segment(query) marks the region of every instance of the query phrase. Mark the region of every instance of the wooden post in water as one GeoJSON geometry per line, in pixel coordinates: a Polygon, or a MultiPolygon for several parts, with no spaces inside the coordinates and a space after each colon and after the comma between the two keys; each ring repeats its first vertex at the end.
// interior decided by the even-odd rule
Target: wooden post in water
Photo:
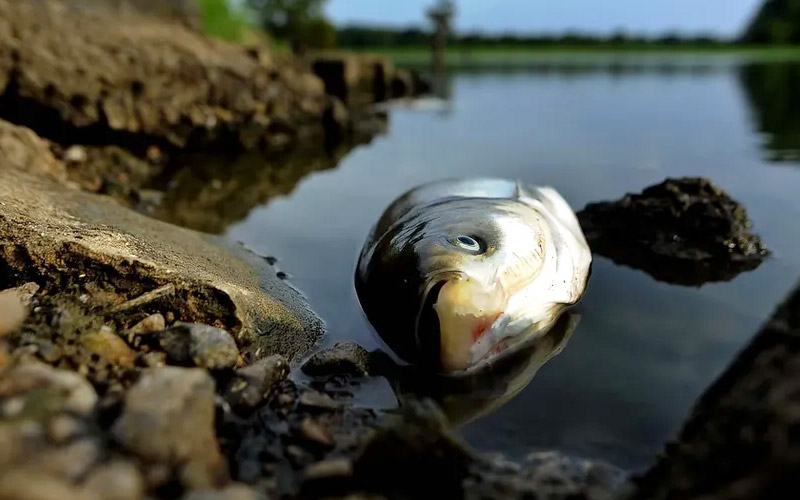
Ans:
{"type": "Polygon", "coordinates": [[[428,16],[431,20],[434,26],[434,30],[432,36],[432,71],[434,75],[444,74],[446,69],[446,48],[450,27],[450,22],[455,11],[454,5],[451,0],[440,0],[437,5],[428,11],[428,16]]]}

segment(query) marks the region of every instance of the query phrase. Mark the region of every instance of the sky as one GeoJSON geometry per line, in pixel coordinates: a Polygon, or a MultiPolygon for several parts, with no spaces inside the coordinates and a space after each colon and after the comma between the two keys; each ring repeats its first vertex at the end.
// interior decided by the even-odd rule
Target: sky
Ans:
{"type": "MultiPolygon", "coordinates": [[[[563,32],[571,29],[597,33],[609,33],[619,29],[637,33],[661,33],[674,30],[686,33],[710,32],[721,35],[734,35],[740,31],[763,0],[456,0],[455,30],[460,31],[479,30],[487,32],[563,32]]],[[[436,0],[329,0],[325,10],[335,24],[360,23],[398,25],[421,24],[426,22],[424,12],[436,0]]]]}

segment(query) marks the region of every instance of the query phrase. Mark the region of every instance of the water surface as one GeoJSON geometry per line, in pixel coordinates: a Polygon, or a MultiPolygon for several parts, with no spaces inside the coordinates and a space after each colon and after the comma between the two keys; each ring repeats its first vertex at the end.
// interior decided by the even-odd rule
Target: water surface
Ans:
{"type": "Polygon", "coordinates": [[[355,260],[368,231],[387,204],[409,187],[436,179],[471,175],[508,177],[556,187],[577,211],[590,201],[612,200],[673,176],[707,176],[746,206],[758,232],[775,255],[756,270],[740,275],[732,281],[694,288],[659,283],[643,273],[596,258],[579,325],[565,351],[543,367],[529,386],[516,398],[492,414],[466,426],[461,433],[481,450],[501,450],[518,458],[537,448],[556,448],[579,455],[604,458],[622,467],[643,468],[676,432],[695,399],[748,340],[800,276],[800,102],[800,68],[790,63],[759,64],[725,59],[704,65],[665,63],[631,69],[617,63],[574,70],[556,65],[524,72],[455,74],[450,85],[452,102],[445,110],[393,110],[388,133],[345,157],[337,168],[309,174],[287,195],[274,198],[228,229],[227,236],[280,259],[281,268],[288,271],[329,326],[328,344],[345,338],[374,349],[377,345],[360,310],[352,285],[355,260]]]}

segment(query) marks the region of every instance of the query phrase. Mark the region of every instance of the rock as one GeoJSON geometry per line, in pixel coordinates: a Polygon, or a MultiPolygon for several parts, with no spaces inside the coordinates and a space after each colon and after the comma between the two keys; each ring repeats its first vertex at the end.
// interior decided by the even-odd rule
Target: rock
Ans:
{"type": "Polygon", "coordinates": [[[410,96],[414,94],[414,78],[411,72],[407,70],[398,70],[392,77],[390,84],[390,90],[392,98],[398,98],[410,96]]]}
{"type": "Polygon", "coordinates": [[[261,498],[252,488],[246,485],[234,483],[218,490],[197,490],[186,493],[181,500],[257,500],[261,498]]]}
{"type": "Polygon", "coordinates": [[[140,500],[144,494],[144,482],[141,474],[131,462],[116,460],[94,469],[83,483],[84,491],[90,492],[103,500],[140,500]]]}
{"type": "Polygon", "coordinates": [[[166,324],[164,316],[160,313],[156,313],[148,316],[127,330],[126,331],[126,335],[146,335],[162,331],[166,328],[166,324]]]}
{"type": "Polygon", "coordinates": [[[759,238],[749,232],[750,223],[744,207],[707,179],[699,178],[668,179],[646,189],[640,194],[630,194],[618,201],[588,204],[579,214],[579,219],[593,252],[610,258],[618,263],[643,270],[660,281],[688,285],[698,285],[708,282],[729,280],[740,273],[757,267],[769,253],[759,238]]]}
{"type": "Polygon", "coordinates": [[[43,472],[27,469],[15,468],[10,470],[0,471],[0,498],[11,500],[102,500],[90,491],[84,491],[78,486],[65,479],[55,477],[43,472]]]}
{"type": "Polygon", "coordinates": [[[353,466],[352,461],[346,458],[333,458],[311,464],[305,469],[304,476],[305,480],[314,480],[325,479],[335,477],[350,477],[353,473],[353,466]]]}
{"type": "Polygon", "coordinates": [[[29,282],[21,286],[0,291],[0,338],[18,329],[22,324],[28,314],[33,297],[39,291],[39,285],[33,282],[29,282]]]}
{"type": "Polygon", "coordinates": [[[0,418],[30,418],[42,420],[48,416],[63,411],[71,412],[81,415],[88,415],[93,411],[97,401],[97,396],[92,386],[78,374],[64,370],[58,370],[39,362],[26,361],[7,371],[0,379],[0,397],[6,401],[3,407],[6,411],[13,410],[9,413],[0,414],[0,418]]]}
{"type": "Polygon", "coordinates": [[[796,434],[800,425],[800,292],[800,283],[747,346],[698,400],[675,442],[669,444],[654,466],[634,480],[637,489],[630,499],[709,499],[730,500],[746,498],[792,498],[800,483],[800,442],[796,434]]]}
{"type": "Polygon", "coordinates": [[[325,447],[329,447],[333,446],[333,439],[330,433],[326,427],[310,418],[304,418],[299,425],[299,432],[302,437],[308,441],[325,447]]]}
{"type": "Polygon", "coordinates": [[[344,374],[356,376],[365,376],[369,375],[370,355],[366,349],[353,342],[339,342],[332,347],[319,352],[314,355],[303,365],[302,370],[306,374],[314,376],[322,376],[338,374],[344,374]]]}
{"type": "Polygon", "coordinates": [[[75,145],[77,146],[72,146],[67,149],[64,154],[64,161],[71,163],[82,163],[87,161],[88,156],[86,150],[83,146],[79,146],[75,145]]]}
{"type": "Polygon", "coordinates": [[[390,428],[381,430],[364,446],[354,463],[354,473],[359,483],[364,486],[364,490],[383,494],[390,498],[462,498],[464,491],[462,484],[467,477],[474,458],[469,448],[450,431],[443,415],[433,404],[411,402],[400,422],[390,428]]]}
{"type": "Polygon", "coordinates": [[[0,155],[0,254],[12,272],[50,276],[62,283],[89,283],[101,277],[105,286],[126,291],[128,300],[171,285],[173,291],[138,307],[161,304],[187,322],[210,324],[230,330],[245,349],[258,358],[279,353],[291,361],[311,348],[323,333],[323,323],[310,310],[300,293],[275,276],[274,269],[252,252],[221,239],[166,224],[132,212],[107,198],[69,188],[54,179],[62,165],[53,158],[46,143],[18,127],[0,121],[0,146],[11,154],[0,155]]]}
{"type": "Polygon", "coordinates": [[[133,368],[137,355],[136,351],[130,348],[124,340],[117,335],[109,327],[104,327],[96,331],[87,333],[81,336],[81,344],[93,353],[96,354],[110,362],[125,368],[133,368]]]}
{"type": "Polygon", "coordinates": [[[610,500],[617,499],[627,477],[624,471],[605,463],[571,458],[556,452],[540,452],[529,456],[522,468],[495,467],[485,464],[477,464],[473,469],[473,475],[465,483],[465,499],[517,499],[534,498],[542,500],[569,500],[574,499],[597,500],[610,500]]]}
{"type": "Polygon", "coordinates": [[[214,433],[214,381],[205,370],[173,367],[147,369],[140,379],[126,394],[123,412],[113,427],[113,433],[126,448],[145,460],[178,465],[191,472],[183,476],[186,487],[205,488],[215,485],[224,474],[224,468],[214,433]]]}
{"type": "Polygon", "coordinates": [[[234,340],[228,332],[219,328],[201,324],[181,324],[167,330],[161,334],[159,341],[171,361],[179,364],[196,366],[211,369],[218,369],[233,368],[237,363],[239,352],[234,340]]]}
{"type": "Polygon", "coordinates": [[[46,428],[47,436],[50,441],[56,444],[61,444],[71,440],[86,432],[85,426],[82,422],[71,416],[63,414],[53,416],[47,423],[46,428]]]}
{"type": "Polygon", "coordinates": [[[225,392],[225,398],[233,407],[242,408],[253,408],[259,405],[270,390],[287,376],[289,371],[288,363],[282,356],[276,355],[257,361],[251,365],[237,370],[236,375],[229,384],[225,392]]]}
{"type": "Polygon", "coordinates": [[[335,410],[341,407],[341,405],[326,394],[315,391],[307,391],[302,393],[299,399],[299,403],[301,406],[313,409],[330,410],[335,410]]]}
{"type": "Polygon", "coordinates": [[[90,470],[101,459],[101,450],[99,440],[84,438],[66,445],[44,451],[41,450],[27,460],[26,467],[42,472],[55,477],[64,478],[75,481],[85,476],[90,470]]]}

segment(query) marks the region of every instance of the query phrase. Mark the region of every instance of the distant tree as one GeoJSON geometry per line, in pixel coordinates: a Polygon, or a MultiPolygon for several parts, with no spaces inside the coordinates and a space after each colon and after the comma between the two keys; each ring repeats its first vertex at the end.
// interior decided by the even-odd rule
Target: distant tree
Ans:
{"type": "Polygon", "coordinates": [[[311,46],[310,41],[331,41],[323,14],[323,8],[326,0],[247,0],[248,5],[258,17],[264,29],[279,39],[288,41],[294,51],[301,51],[307,47],[311,46]]]}

